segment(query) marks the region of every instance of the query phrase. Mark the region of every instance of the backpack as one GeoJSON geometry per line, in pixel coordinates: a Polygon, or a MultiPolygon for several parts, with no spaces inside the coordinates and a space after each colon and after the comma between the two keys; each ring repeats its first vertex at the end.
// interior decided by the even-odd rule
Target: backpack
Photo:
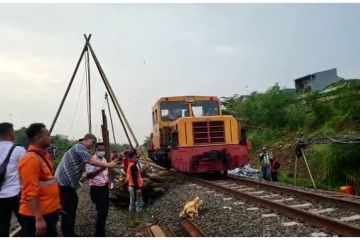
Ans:
{"type": "Polygon", "coordinates": [[[4,161],[0,166],[0,191],[3,183],[4,183],[5,179],[5,178],[7,167],[8,164],[12,153],[16,146],[17,145],[13,145],[10,149],[4,161]]]}

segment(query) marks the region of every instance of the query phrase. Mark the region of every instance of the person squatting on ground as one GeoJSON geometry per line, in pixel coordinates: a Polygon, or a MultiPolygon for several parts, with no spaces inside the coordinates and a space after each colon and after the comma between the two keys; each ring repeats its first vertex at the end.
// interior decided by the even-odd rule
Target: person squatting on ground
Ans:
{"type": "Polygon", "coordinates": [[[141,190],[143,186],[143,180],[140,173],[140,169],[138,161],[139,158],[135,149],[132,149],[128,154],[129,164],[127,169],[127,173],[128,189],[130,198],[129,209],[130,212],[136,210],[136,212],[141,212],[143,209],[144,205],[142,197],[142,192],[141,190]]]}
{"type": "Polygon", "coordinates": [[[18,166],[20,185],[21,183],[21,196],[19,213],[20,213],[23,220],[23,235],[27,237],[43,236],[50,237],[57,237],[57,230],[58,212],[61,208],[60,204],[59,189],[57,182],[53,175],[53,167],[51,159],[47,149],[51,143],[50,134],[43,123],[34,123],[29,126],[26,131],[26,134],[30,141],[30,145],[26,153],[20,160],[18,166]]]}
{"type": "Polygon", "coordinates": [[[20,187],[17,166],[19,160],[25,153],[25,149],[22,147],[14,145],[15,136],[15,132],[11,123],[4,122],[0,124],[0,214],[0,237],[9,237],[10,224],[12,215],[13,212],[17,218],[20,225],[22,225],[22,220],[19,215],[19,201],[20,187]]]}
{"type": "MultiPolygon", "coordinates": [[[[108,185],[109,181],[109,172],[107,168],[96,167],[86,163],[86,171],[87,173],[86,178],[89,179],[90,193],[91,200],[95,204],[97,213],[96,218],[95,230],[94,237],[105,237],[105,226],[109,208],[109,189],[108,185]]],[[[105,147],[104,143],[95,143],[95,153],[92,157],[92,159],[104,162],[106,162],[105,155],[105,147]]],[[[118,159],[112,159],[117,160],[118,159]]]]}
{"type": "Polygon", "coordinates": [[[61,225],[63,236],[68,237],[73,236],[77,236],[74,230],[76,214],[78,203],[78,198],[76,190],[81,186],[79,182],[85,168],[86,163],[97,167],[110,168],[114,168],[119,167],[118,163],[114,161],[109,162],[92,159],[90,154],[96,142],[96,137],[92,134],[87,134],[68,150],[64,154],[55,172],[55,176],[60,186],[60,190],[62,199],[63,211],[61,215],[62,219],[61,225]]]}
{"type": "Polygon", "coordinates": [[[260,155],[260,162],[262,171],[262,175],[264,179],[269,181],[271,180],[270,165],[270,161],[272,158],[271,154],[267,151],[266,147],[264,146],[262,149],[262,153],[260,155]]]}

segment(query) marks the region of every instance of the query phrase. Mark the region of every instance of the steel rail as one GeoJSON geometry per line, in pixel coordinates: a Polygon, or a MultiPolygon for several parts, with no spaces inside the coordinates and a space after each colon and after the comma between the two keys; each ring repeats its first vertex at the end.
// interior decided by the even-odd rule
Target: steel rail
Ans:
{"type": "Polygon", "coordinates": [[[200,229],[192,222],[188,219],[182,219],[180,223],[182,227],[188,236],[193,237],[206,237],[206,234],[200,229]]]}
{"type": "MultiPolygon", "coordinates": [[[[333,232],[345,236],[360,236],[360,228],[356,226],[344,223],[340,221],[319,215],[300,209],[299,209],[275,202],[243,192],[242,192],[201,179],[194,177],[188,179],[189,180],[202,185],[224,193],[229,194],[237,198],[251,202],[270,208],[298,221],[300,220],[316,227],[323,229],[327,232],[333,232]]],[[[350,200],[340,199],[333,197],[325,196],[318,193],[314,193],[303,190],[287,188],[282,186],[278,186],[271,184],[262,183],[255,180],[227,176],[229,177],[226,178],[237,181],[244,181],[252,184],[256,184],[262,186],[278,191],[288,192],[298,196],[305,197],[309,199],[326,200],[330,202],[339,204],[346,207],[359,211],[359,204],[350,200]]],[[[151,166],[161,169],[165,169],[155,164],[156,163],[146,162],[151,166]]]]}
{"type": "Polygon", "coordinates": [[[314,214],[310,212],[292,207],[276,202],[271,201],[266,199],[243,192],[232,189],[231,188],[212,183],[212,182],[197,178],[192,178],[193,182],[197,183],[215,190],[221,192],[228,194],[240,199],[280,212],[285,215],[298,221],[300,220],[306,223],[319,228],[323,229],[327,232],[331,232],[336,233],[343,236],[360,237],[360,228],[356,226],[348,224],[326,217],[319,215],[314,214]]]}
{"type": "Polygon", "coordinates": [[[298,189],[290,188],[273,184],[260,182],[252,179],[244,178],[233,176],[229,176],[226,178],[239,182],[245,182],[251,184],[255,184],[262,187],[273,190],[278,191],[282,193],[287,193],[292,194],[310,199],[314,199],[324,201],[335,204],[340,205],[343,207],[345,207],[349,208],[358,212],[360,211],[360,202],[357,202],[345,199],[338,198],[324,195],[319,193],[298,189]]]}

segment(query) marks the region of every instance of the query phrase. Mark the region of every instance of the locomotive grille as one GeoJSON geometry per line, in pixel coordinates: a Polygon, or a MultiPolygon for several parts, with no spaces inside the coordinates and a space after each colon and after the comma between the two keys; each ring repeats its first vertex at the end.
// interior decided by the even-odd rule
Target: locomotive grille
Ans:
{"type": "Polygon", "coordinates": [[[209,121],[205,122],[193,122],[193,134],[194,144],[206,144],[223,143],[225,142],[224,131],[224,122],[222,121],[209,121]]]}

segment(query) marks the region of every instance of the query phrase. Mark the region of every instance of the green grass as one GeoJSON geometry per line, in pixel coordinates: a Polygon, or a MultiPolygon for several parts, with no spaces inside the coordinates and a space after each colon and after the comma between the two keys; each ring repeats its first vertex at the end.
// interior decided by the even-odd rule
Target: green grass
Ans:
{"type": "MultiPolygon", "coordinates": [[[[289,184],[294,184],[294,176],[291,174],[283,172],[280,172],[279,175],[278,180],[281,182],[289,184]]],[[[313,188],[313,184],[310,178],[310,176],[308,179],[302,178],[297,178],[297,182],[296,184],[297,186],[301,186],[309,188],[313,188]]],[[[315,183],[316,187],[322,189],[332,191],[336,191],[339,189],[336,187],[327,185],[322,183],[315,180],[315,183]]]]}

